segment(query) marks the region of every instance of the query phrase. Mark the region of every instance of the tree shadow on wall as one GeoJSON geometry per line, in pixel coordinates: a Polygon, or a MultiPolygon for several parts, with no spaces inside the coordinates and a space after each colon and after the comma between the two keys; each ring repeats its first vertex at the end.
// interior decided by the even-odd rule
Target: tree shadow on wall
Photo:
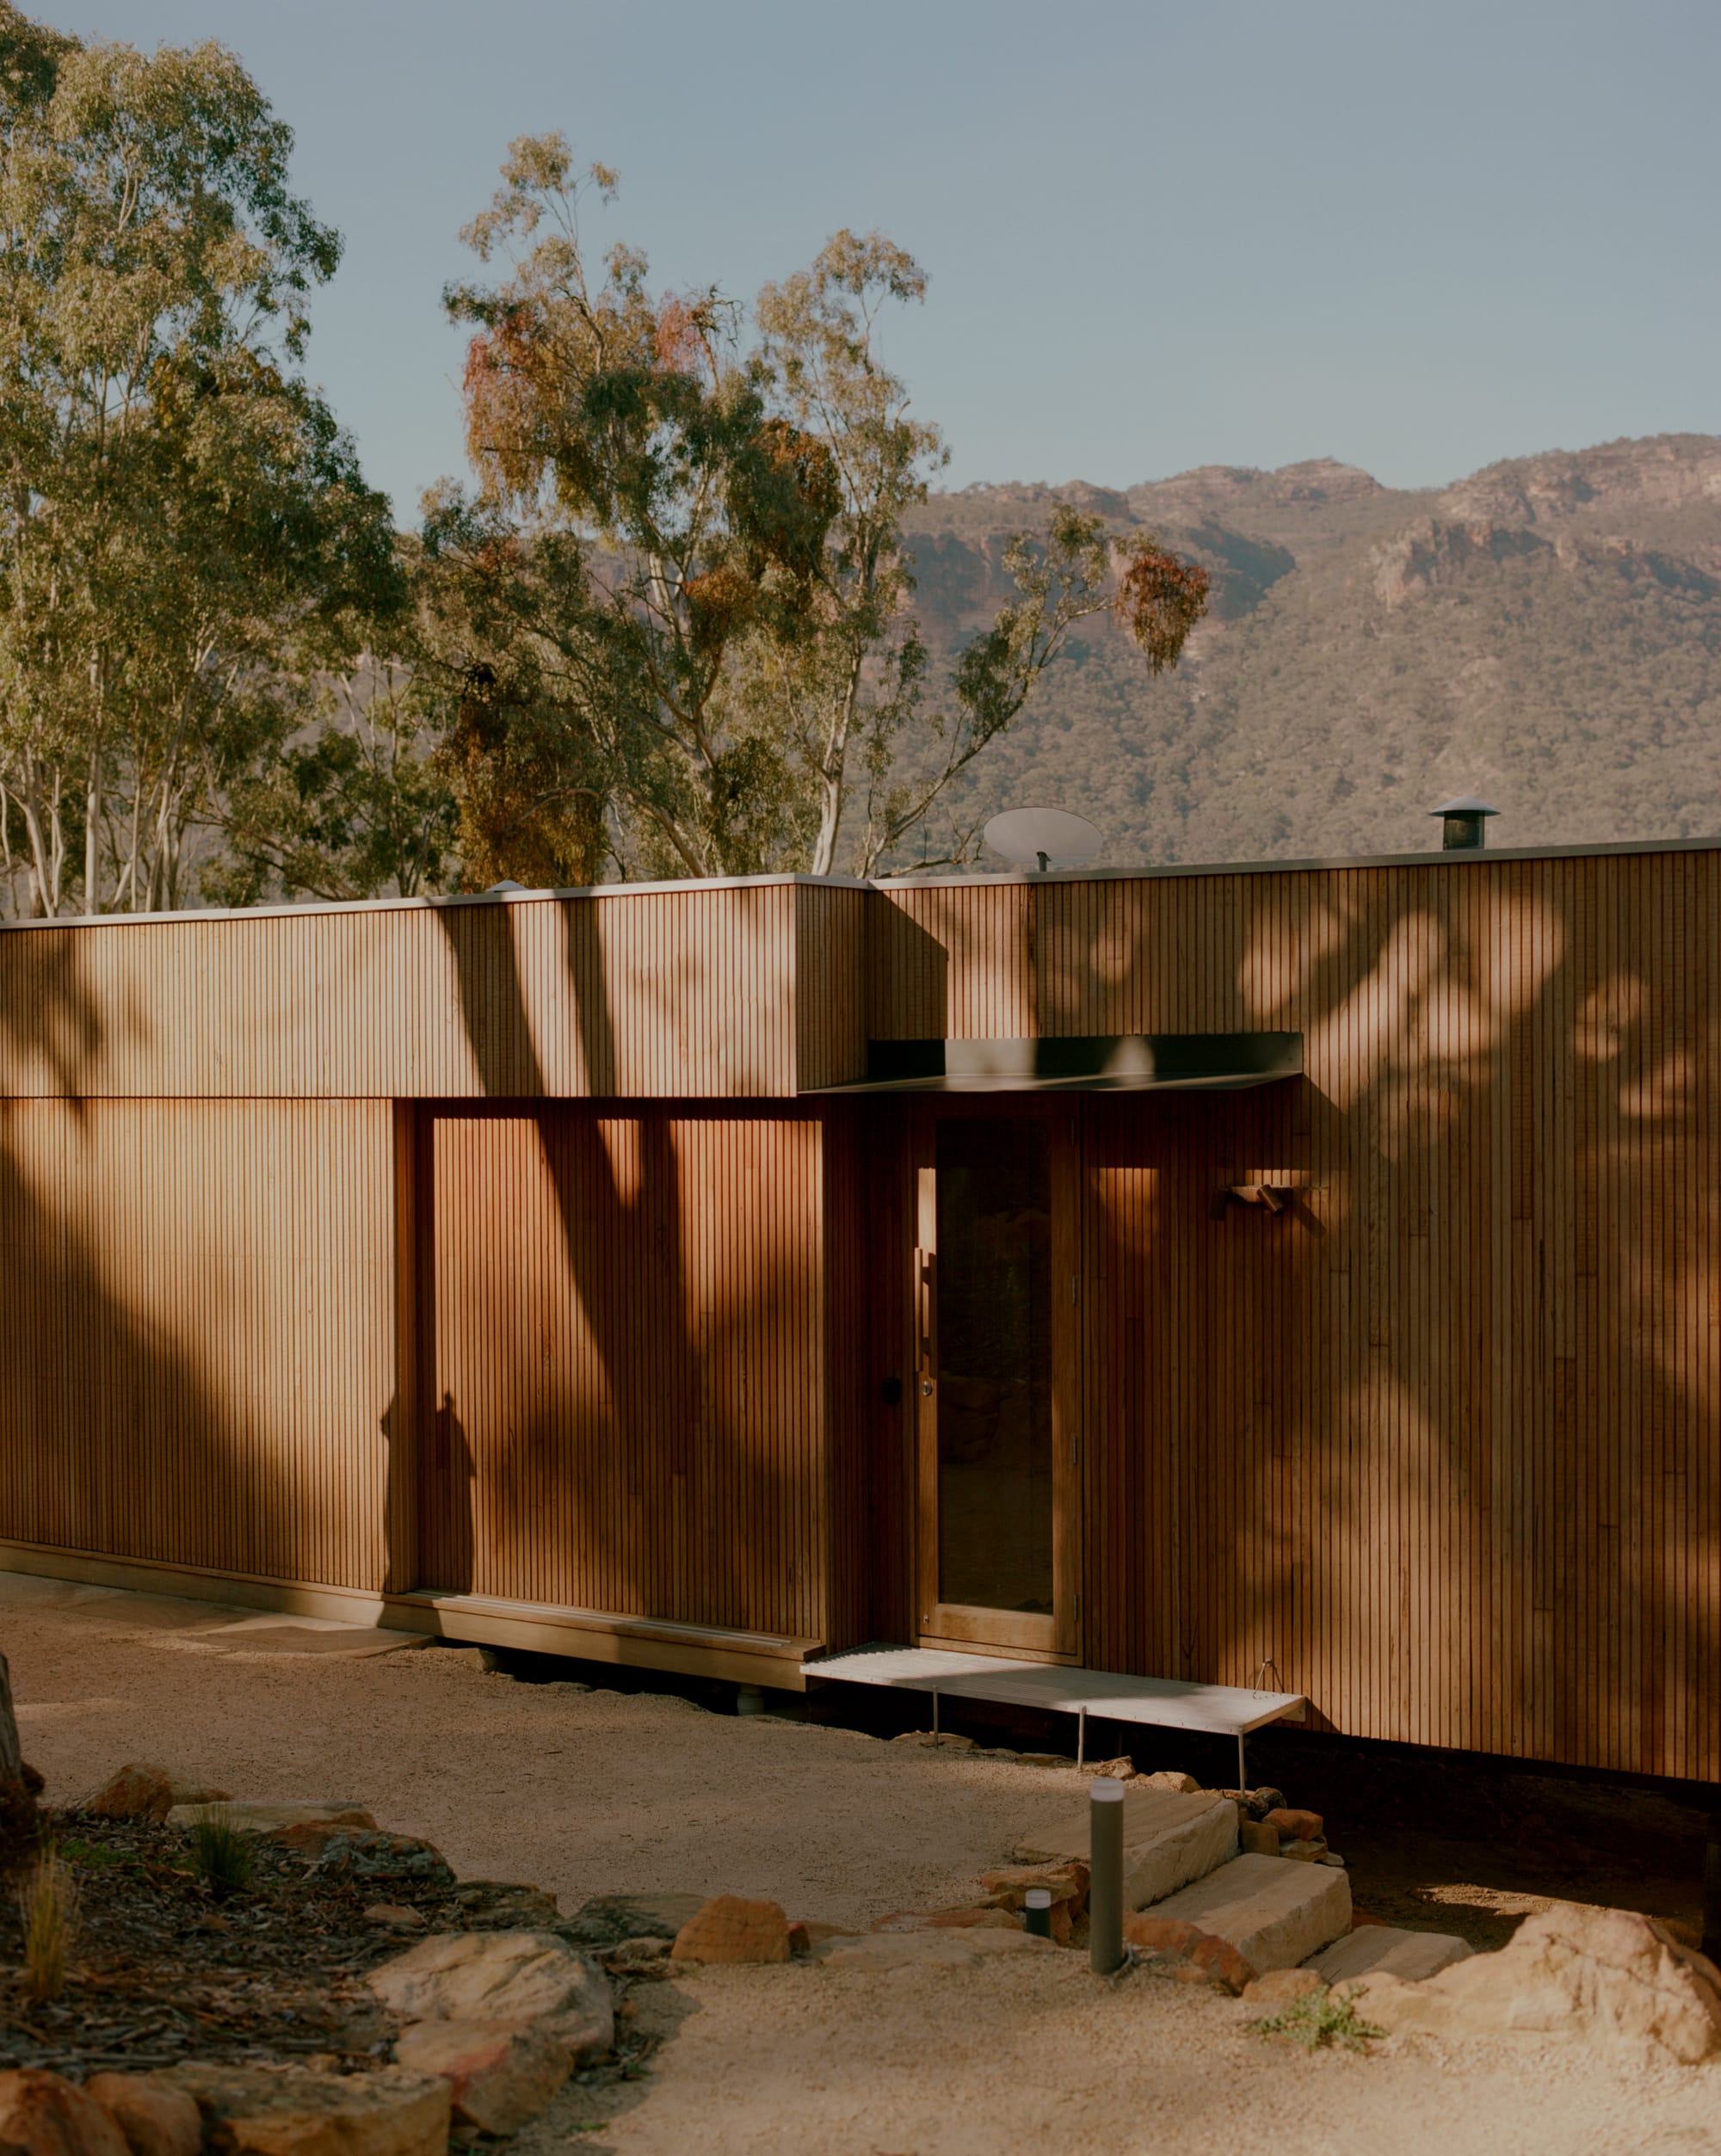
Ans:
{"type": "MultiPolygon", "coordinates": [[[[1232,1220],[1208,1229],[1194,1356],[1211,1420],[1206,1477],[1243,1492],[1206,1548],[1194,1519],[1171,1621],[1206,1676],[1249,1682],[1263,1640],[1278,1642],[1284,1676],[1344,1726],[1415,1740],[1672,1775],[1721,1775],[1721,1464],[1715,1441],[1721,1322],[1713,860],[1701,856],[1441,866],[1323,880],[1295,924],[1263,900],[1214,914],[1222,1024],[1305,1032],[1304,1128],[1280,1133],[1284,1169],[1313,1182],[1307,1221],[1232,1220]],[[1224,1299],[1224,1246],[1252,1232],[1289,1242],[1269,1332],[1251,1331],[1224,1299]],[[1260,1383],[1225,1395],[1223,1366],[1254,1364],[1260,1383]]],[[[1053,1000],[1112,1013],[1111,1030],[1132,1031],[1178,1000],[1140,940],[1132,971],[1090,947],[1067,950],[1053,1000]]],[[[1193,1188],[1179,1202],[1183,1235],[1200,1237],[1193,1188]]],[[[1140,1518],[1135,1543],[1152,1548],[1162,1522],[1140,1518]]],[[[1101,1237],[1127,1241],[1129,1223],[1106,1220],[1101,1237]]],[[[1208,1524],[1224,1512],[1195,1489],[1208,1524]]]]}
{"type": "MultiPolygon", "coordinates": [[[[484,1105],[440,1104],[429,1111],[429,1201],[421,1216],[418,1263],[426,1269],[423,1383],[466,1426],[473,1464],[472,1582],[478,1592],[694,1623],[789,1633],[809,1592],[810,1553],[780,1549],[782,1532],[809,1494],[789,1488],[743,1408],[759,1342],[791,1326],[802,1284],[781,1264],[722,1272],[714,1263],[706,1192],[711,1161],[750,1120],[725,1105],[592,1099],[548,1100],[509,906],[435,909],[447,941],[484,1105]],[[480,1220],[515,1241],[488,1284],[472,1248],[480,1220]]],[[[595,1096],[613,1088],[620,1061],[599,926],[589,903],[559,902],[566,939],[564,970],[586,1081],[595,1096]]],[[[731,1205],[761,1203],[760,1193],[731,1192],[731,1205]]]]}
{"type": "MultiPolygon", "coordinates": [[[[0,1113],[0,1535],[27,1543],[160,1563],[305,1577],[299,1557],[338,1540],[329,1494],[258,1447],[259,1428],[235,1418],[231,1377],[245,1345],[170,1321],[157,1290],[183,1280],[188,1260],[170,1149],[151,1121],[158,1103],[93,1098],[114,1026],[143,1023],[86,977],[88,931],[31,927],[1,938],[0,1055],[13,1077],[0,1113]]],[[[196,1136],[188,1112],[170,1107],[179,1136],[196,1136]]]]}

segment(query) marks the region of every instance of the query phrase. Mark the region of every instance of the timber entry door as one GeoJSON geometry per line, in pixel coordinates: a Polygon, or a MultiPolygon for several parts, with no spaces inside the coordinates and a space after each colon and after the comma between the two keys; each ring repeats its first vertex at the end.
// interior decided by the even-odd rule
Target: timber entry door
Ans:
{"type": "Polygon", "coordinates": [[[913,1384],[918,1474],[917,1586],[922,1642],[1059,1660],[1077,1654],[1077,1308],[1075,1152],[1067,1103],[951,1097],[918,1103],[913,1120],[913,1384]]]}

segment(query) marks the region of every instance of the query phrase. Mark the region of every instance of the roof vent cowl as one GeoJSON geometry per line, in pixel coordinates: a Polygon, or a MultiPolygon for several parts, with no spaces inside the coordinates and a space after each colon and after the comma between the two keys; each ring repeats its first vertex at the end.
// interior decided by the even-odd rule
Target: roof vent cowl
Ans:
{"type": "Polygon", "coordinates": [[[1497,810],[1476,798],[1457,798],[1435,807],[1428,812],[1443,819],[1442,850],[1479,850],[1485,847],[1485,820],[1500,813],[1497,810]]]}

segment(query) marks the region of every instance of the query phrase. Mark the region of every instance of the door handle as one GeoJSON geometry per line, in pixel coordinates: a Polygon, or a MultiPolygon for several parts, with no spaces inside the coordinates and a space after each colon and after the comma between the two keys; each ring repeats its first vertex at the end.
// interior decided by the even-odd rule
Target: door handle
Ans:
{"type": "Polygon", "coordinates": [[[929,1394],[936,1364],[935,1315],[936,1274],[936,1253],[921,1247],[915,1253],[916,1287],[916,1357],[922,1377],[922,1395],[929,1394]]]}

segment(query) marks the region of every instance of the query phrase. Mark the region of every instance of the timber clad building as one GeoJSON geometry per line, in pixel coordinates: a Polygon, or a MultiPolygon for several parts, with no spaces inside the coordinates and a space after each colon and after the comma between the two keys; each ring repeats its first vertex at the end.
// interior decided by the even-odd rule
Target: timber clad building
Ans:
{"type": "Polygon", "coordinates": [[[810,1657],[873,1641],[1245,1687],[1269,1664],[1317,1728],[1617,1770],[1721,1780],[1720,841],[1542,853],[1451,853],[1348,863],[858,884],[802,878],[15,927],[0,933],[0,1565],[795,1687],[810,1657]]]}

